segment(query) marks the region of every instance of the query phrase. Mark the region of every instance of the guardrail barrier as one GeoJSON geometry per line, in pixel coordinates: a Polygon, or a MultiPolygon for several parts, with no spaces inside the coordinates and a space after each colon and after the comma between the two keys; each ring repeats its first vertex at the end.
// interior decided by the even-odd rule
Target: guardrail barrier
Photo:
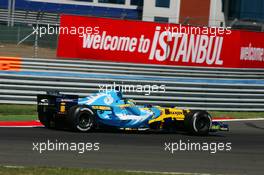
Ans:
{"type": "Polygon", "coordinates": [[[89,60],[48,59],[24,58],[14,58],[0,57],[0,103],[27,104],[36,104],[36,94],[43,94],[47,91],[59,91],[63,93],[85,96],[103,89],[109,88],[117,85],[129,88],[138,88],[136,91],[124,92],[126,98],[134,99],[138,104],[148,104],[172,106],[185,107],[196,109],[238,111],[264,111],[264,69],[213,68],[174,66],[152,65],[129,63],[93,61],[89,60]]]}

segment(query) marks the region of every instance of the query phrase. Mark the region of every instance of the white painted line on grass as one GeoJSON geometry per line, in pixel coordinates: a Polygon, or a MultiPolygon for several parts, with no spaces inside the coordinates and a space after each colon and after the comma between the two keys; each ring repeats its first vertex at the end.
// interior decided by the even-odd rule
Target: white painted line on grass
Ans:
{"type": "Polygon", "coordinates": [[[23,166],[18,166],[10,165],[6,165],[2,167],[8,168],[21,169],[26,167],[23,166]]]}
{"type": "Polygon", "coordinates": [[[213,121],[228,121],[226,122],[231,121],[263,121],[264,119],[264,118],[255,118],[241,119],[219,119],[215,118],[217,119],[213,119],[213,121]]]}
{"type": "Polygon", "coordinates": [[[125,172],[132,173],[138,173],[153,174],[157,174],[172,175],[210,175],[212,174],[204,173],[194,173],[178,172],[167,172],[151,171],[127,171],[125,172]]]}
{"type": "Polygon", "coordinates": [[[0,126],[0,128],[34,128],[43,127],[45,126],[0,126]]]}

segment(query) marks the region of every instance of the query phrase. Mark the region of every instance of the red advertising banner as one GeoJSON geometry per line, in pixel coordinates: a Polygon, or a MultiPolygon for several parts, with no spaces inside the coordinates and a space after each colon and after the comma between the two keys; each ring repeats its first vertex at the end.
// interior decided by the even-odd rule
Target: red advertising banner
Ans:
{"type": "Polygon", "coordinates": [[[57,53],[57,57],[68,58],[95,59],[99,60],[129,62],[138,63],[172,65],[195,66],[218,67],[251,68],[264,68],[264,33],[258,32],[252,32],[233,30],[221,28],[210,28],[204,27],[184,26],[176,24],[164,24],[151,22],[120,20],[79,16],[61,15],[61,24],[59,30],[59,43],[57,53]]]}

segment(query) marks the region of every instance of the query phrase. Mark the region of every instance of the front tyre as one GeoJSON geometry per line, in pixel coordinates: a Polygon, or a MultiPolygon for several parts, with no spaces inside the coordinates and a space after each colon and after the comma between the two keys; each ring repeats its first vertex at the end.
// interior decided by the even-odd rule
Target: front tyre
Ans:
{"type": "Polygon", "coordinates": [[[68,116],[68,122],[71,129],[75,131],[87,132],[92,130],[94,128],[95,122],[95,115],[93,111],[89,108],[84,106],[78,106],[78,105],[70,108],[68,116]]]}
{"type": "Polygon", "coordinates": [[[186,115],[184,122],[184,124],[187,130],[190,134],[197,135],[208,135],[212,122],[211,116],[205,111],[192,111],[186,115]]]}

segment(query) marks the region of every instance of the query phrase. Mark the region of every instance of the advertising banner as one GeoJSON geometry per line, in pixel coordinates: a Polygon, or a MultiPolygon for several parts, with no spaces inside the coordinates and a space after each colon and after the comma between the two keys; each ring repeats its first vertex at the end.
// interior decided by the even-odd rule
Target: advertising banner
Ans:
{"type": "Polygon", "coordinates": [[[6,57],[0,56],[0,71],[20,71],[21,69],[21,64],[22,62],[20,57],[6,57]]]}
{"type": "Polygon", "coordinates": [[[57,57],[68,58],[95,59],[99,60],[112,61],[128,62],[150,64],[173,65],[213,67],[256,68],[264,68],[264,33],[258,32],[252,32],[233,30],[226,28],[211,28],[205,27],[185,26],[178,24],[159,23],[138,21],[133,21],[79,16],[61,15],[61,24],[57,32],[59,32],[59,41],[57,53],[57,57]]]}

